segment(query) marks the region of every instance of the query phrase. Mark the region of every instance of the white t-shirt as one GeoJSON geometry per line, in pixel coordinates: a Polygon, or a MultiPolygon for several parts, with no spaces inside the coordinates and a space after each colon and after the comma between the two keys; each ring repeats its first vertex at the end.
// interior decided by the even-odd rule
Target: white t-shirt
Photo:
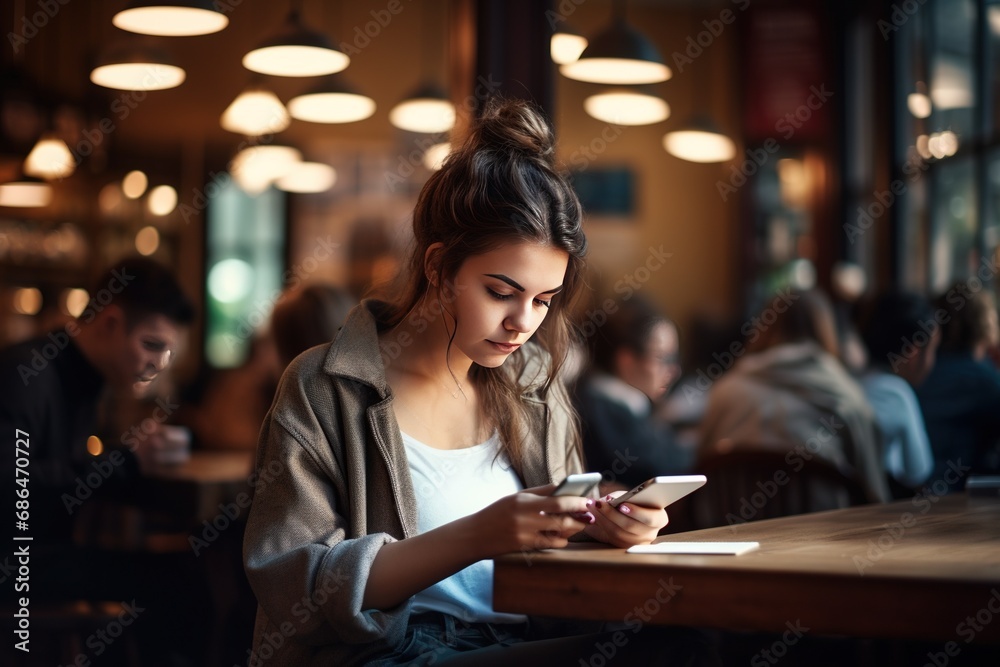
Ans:
{"type": "MultiPolygon", "coordinates": [[[[501,442],[497,433],[485,442],[471,447],[454,450],[435,449],[402,432],[417,504],[418,529],[422,533],[481,510],[502,497],[523,490],[521,482],[505,457],[497,457],[501,442]]],[[[481,560],[414,595],[411,612],[440,611],[469,622],[489,622],[504,623],[521,622],[527,618],[523,615],[494,612],[492,606],[493,560],[481,560]]]]}

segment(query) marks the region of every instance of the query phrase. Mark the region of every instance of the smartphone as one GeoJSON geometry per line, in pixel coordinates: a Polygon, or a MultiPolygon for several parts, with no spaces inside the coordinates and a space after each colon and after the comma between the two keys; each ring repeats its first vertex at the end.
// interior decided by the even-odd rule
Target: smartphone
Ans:
{"type": "Polygon", "coordinates": [[[602,479],[602,473],[583,473],[579,474],[572,474],[566,477],[556,488],[551,495],[555,496],[578,496],[585,497],[602,479]]]}
{"type": "Polygon", "coordinates": [[[704,475],[684,475],[682,476],[659,476],[648,480],[638,485],[626,493],[611,500],[609,505],[616,507],[621,503],[627,501],[640,505],[666,507],[704,485],[708,481],[704,475]]]}

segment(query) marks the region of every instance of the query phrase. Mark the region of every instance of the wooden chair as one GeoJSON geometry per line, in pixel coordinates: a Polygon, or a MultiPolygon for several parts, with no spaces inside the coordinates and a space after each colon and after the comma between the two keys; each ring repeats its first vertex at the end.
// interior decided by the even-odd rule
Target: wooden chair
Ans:
{"type": "Polygon", "coordinates": [[[870,502],[861,484],[854,478],[827,461],[816,457],[810,459],[796,458],[792,464],[786,461],[786,452],[792,449],[768,450],[743,446],[734,448],[726,453],[714,454],[698,461],[694,472],[706,475],[708,482],[704,487],[687,498],[684,506],[673,510],[694,528],[704,528],[841,508],[870,502]]]}

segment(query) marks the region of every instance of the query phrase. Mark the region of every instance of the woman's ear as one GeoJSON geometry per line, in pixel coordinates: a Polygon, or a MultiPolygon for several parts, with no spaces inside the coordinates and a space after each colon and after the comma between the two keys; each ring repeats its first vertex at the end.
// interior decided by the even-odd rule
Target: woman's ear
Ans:
{"type": "Polygon", "coordinates": [[[441,251],[444,247],[443,242],[437,242],[430,245],[425,252],[424,261],[424,269],[425,275],[429,283],[434,287],[438,287],[440,282],[440,269],[441,251]]]}

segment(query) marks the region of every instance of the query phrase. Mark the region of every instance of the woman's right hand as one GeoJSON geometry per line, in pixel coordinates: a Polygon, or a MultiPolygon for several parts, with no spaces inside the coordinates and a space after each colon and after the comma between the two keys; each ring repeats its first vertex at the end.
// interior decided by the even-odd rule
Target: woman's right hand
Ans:
{"type": "Polygon", "coordinates": [[[484,552],[481,558],[489,558],[506,553],[551,548],[561,548],[567,545],[569,537],[581,531],[594,518],[590,511],[594,505],[591,499],[575,496],[552,496],[555,485],[551,484],[541,487],[534,487],[500,499],[472,516],[476,530],[477,538],[484,552]]]}

